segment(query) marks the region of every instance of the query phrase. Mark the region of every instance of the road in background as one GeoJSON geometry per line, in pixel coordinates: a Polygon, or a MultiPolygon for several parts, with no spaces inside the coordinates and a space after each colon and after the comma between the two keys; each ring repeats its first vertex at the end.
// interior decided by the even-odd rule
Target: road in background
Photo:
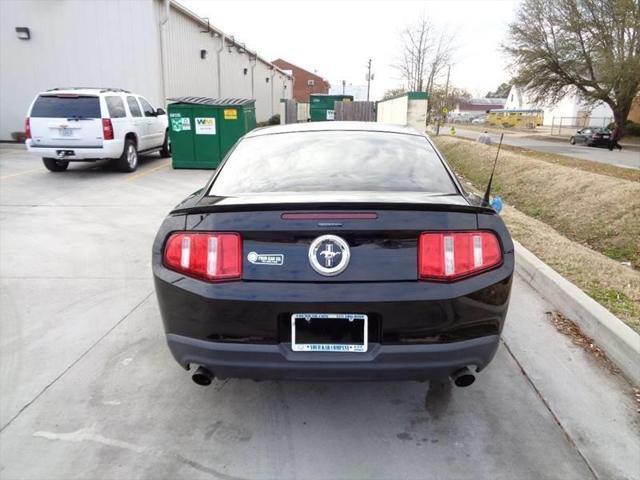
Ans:
{"type": "Polygon", "coordinates": [[[545,314],[551,307],[516,275],[503,341],[493,363],[467,389],[452,389],[450,385],[411,383],[257,382],[246,380],[216,380],[208,389],[196,386],[172,358],[165,342],[150,271],[151,245],[160,222],[173,205],[205,183],[211,171],[172,170],[165,159],[143,158],[138,172],[126,175],[92,164],[73,165],[64,173],[47,173],[40,161],[19,150],[0,149],[0,387],[0,468],[2,479],[135,478],[294,479],[349,478],[553,479],[640,478],[638,419],[628,383],[602,369],[589,355],[555,330],[545,314]]]}
{"type": "MultiPolygon", "coordinates": [[[[563,155],[585,160],[598,162],[628,168],[640,168],[640,152],[636,150],[631,150],[627,149],[610,151],[606,148],[600,147],[589,147],[581,145],[572,145],[567,141],[566,143],[550,140],[539,140],[522,133],[516,133],[506,132],[504,136],[503,143],[509,145],[547,153],[563,155]]],[[[456,125],[456,136],[473,139],[477,139],[482,131],[461,128],[456,125]]],[[[488,132],[495,144],[499,141],[500,134],[488,132]]],[[[450,128],[448,125],[445,129],[441,129],[441,133],[448,133],[450,128]]]]}

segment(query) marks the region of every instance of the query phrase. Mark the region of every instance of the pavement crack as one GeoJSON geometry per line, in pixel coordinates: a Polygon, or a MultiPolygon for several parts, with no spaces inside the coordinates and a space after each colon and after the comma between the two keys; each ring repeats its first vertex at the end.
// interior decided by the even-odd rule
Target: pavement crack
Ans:
{"type": "Polygon", "coordinates": [[[105,338],[121,324],[150,297],[155,292],[152,290],[128,312],[110,328],[98,339],[92,344],[75,360],[50,382],[42,388],[38,394],[27,403],[5,424],[0,429],[0,434],[9,426],[28,408],[33,404],[53,385],[78,363],[90,352],[105,338]]]}
{"type": "Polygon", "coordinates": [[[501,341],[507,351],[514,361],[545,407],[549,412],[556,423],[562,431],[569,442],[583,461],[593,476],[594,479],[598,480],[600,479],[595,470],[586,457],[582,452],[560,420],[540,391],[527,373],[523,366],[512,351],[506,341],[501,336],[501,341]]]}
{"type": "Polygon", "coordinates": [[[60,433],[45,431],[37,431],[32,434],[33,437],[46,439],[51,441],[84,442],[88,441],[114,448],[122,449],[133,452],[137,454],[145,454],[164,459],[168,456],[181,463],[201,472],[205,473],[218,480],[245,480],[239,477],[229,475],[190,459],[177,452],[169,452],[152,447],[142,446],[129,442],[107,437],[95,431],[95,425],[92,427],[71,432],[64,433],[60,433]]]}

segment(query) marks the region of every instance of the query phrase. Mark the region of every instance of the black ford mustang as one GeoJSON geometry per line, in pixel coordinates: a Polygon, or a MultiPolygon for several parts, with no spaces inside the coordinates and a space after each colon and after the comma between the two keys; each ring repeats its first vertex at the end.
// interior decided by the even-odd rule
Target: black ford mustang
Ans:
{"type": "Polygon", "coordinates": [[[513,242],[500,217],[476,196],[466,192],[428,138],[414,129],[373,123],[323,122],[258,129],[241,139],[205,187],[177,205],[160,226],[153,248],[153,270],[157,295],[171,353],[184,368],[194,368],[193,381],[207,386],[214,376],[268,379],[425,380],[452,378],[457,385],[467,386],[492,359],[497,349],[509,301],[514,264],[513,242]]]}

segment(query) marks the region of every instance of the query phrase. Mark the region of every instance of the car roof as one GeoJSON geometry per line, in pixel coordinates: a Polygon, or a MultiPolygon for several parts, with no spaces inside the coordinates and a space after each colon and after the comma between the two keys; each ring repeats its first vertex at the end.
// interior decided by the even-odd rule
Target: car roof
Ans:
{"type": "Polygon", "coordinates": [[[39,94],[40,95],[72,94],[79,95],[98,95],[102,93],[119,94],[131,94],[131,92],[118,88],[96,87],[72,87],[68,88],[55,88],[44,91],[39,94]]]}
{"type": "Polygon", "coordinates": [[[246,138],[276,134],[304,132],[333,131],[363,131],[374,132],[395,133],[424,136],[424,134],[412,127],[406,126],[373,122],[341,121],[325,121],[321,122],[314,122],[298,123],[266,127],[264,127],[253,130],[246,135],[246,138]]]}

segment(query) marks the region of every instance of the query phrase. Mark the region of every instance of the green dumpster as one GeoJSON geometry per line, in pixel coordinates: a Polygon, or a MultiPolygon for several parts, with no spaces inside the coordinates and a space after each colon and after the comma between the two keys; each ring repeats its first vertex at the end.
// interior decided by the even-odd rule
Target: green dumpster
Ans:
{"type": "Polygon", "coordinates": [[[310,121],[329,121],[334,120],[335,108],[335,102],[349,102],[353,101],[353,96],[348,95],[310,94],[310,121]]]}
{"type": "Polygon", "coordinates": [[[168,99],[173,103],[168,104],[169,126],[169,133],[171,144],[172,164],[173,168],[186,168],[213,169],[217,168],[222,159],[235,143],[241,137],[256,126],[255,108],[255,100],[238,98],[216,99],[204,97],[181,97],[168,99]]]}

